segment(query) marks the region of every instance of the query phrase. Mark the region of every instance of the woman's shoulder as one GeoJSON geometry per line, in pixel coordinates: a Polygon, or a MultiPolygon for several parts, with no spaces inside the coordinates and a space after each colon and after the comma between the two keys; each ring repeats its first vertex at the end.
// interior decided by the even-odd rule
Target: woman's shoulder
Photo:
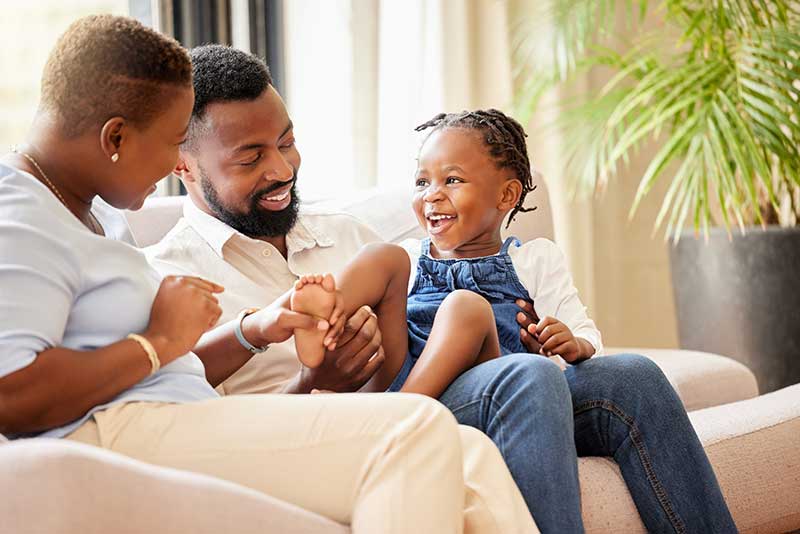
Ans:
{"type": "Polygon", "coordinates": [[[53,203],[59,202],[44,184],[32,176],[6,164],[0,163],[0,211],[4,215],[0,220],[0,224],[17,223],[24,222],[29,223],[38,221],[51,222],[56,218],[53,203]]]}

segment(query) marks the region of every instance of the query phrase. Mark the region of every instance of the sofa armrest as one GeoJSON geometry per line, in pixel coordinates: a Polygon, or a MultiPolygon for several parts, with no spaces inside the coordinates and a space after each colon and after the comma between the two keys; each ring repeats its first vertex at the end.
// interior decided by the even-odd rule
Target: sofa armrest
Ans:
{"type": "Polygon", "coordinates": [[[789,532],[800,528],[800,422],[800,383],[750,400],[693,412],[690,417],[711,460],[727,501],[741,532],[789,532]]]}
{"type": "Polygon", "coordinates": [[[0,532],[31,533],[47,532],[74,533],[162,533],[185,532],[216,534],[223,532],[307,534],[315,533],[346,534],[349,529],[329,520],[250,489],[208,476],[150,465],[102,449],[63,440],[33,439],[13,441],[0,448],[0,532]]]}
{"type": "MultiPolygon", "coordinates": [[[[800,384],[756,398],[692,412],[690,418],[705,448],[737,526],[742,534],[790,532],[800,528],[800,443],[797,438],[800,434],[800,384]]],[[[617,465],[609,458],[579,458],[583,514],[587,534],[614,533],[642,534],[646,533],[617,465]]]]}

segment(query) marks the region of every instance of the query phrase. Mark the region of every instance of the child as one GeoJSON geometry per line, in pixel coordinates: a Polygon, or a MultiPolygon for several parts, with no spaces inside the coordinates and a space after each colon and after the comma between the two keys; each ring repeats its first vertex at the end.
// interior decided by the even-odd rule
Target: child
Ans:
{"type": "Polygon", "coordinates": [[[428,232],[428,239],[405,241],[401,247],[383,244],[366,246],[335,281],[330,275],[302,277],[291,296],[293,309],[328,318],[337,325],[328,333],[300,331],[295,334],[299,357],[306,366],[320,365],[326,347],[333,348],[344,317],[363,304],[372,305],[378,317],[386,361],[365,388],[371,391],[399,390],[437,397],[466,369],[493,358],[537,348],[542,355],[558,355],[571,364],[588,358],[601,349],[601,337],[578,298],[562,254],[550,240],[538,239],[522,245],[515,238],[501,239],[502,222],[522,210],[526,194],[534,189],[523,128],[513,119],[494,109],[454,114],[440,114],[416,130],[432,129],[420,148],[413,207],[420,224],[428,232]],[[523,330],[516,321],[522,301],[533,303],[543,319],[523,330]]]}

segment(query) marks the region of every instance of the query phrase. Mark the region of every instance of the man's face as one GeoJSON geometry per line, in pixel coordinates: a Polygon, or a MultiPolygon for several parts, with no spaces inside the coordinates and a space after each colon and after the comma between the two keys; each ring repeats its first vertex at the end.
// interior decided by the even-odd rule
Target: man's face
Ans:
{"type": "Polygon", "coordinates": [[[301,160],[295,144],[292,124],[284,104],[277,92],[270,86],[256,100],[212,103],[206,108],[203,124],[196,134],[191,151],[181,151],[193,179],[184,181],[193,200],[199,207],[244,234],[253,237],[275,237],[286,234],[296,222],[298,206],[295,184],[301,160]]]}

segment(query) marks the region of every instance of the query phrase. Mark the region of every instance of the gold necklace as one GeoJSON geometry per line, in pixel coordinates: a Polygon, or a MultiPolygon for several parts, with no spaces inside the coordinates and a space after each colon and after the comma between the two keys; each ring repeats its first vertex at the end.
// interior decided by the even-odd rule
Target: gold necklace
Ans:
{"type": "MultiPolygon", "coordinates": [[[[10,148],[12,152],[22,156],[33,165],[41,176],[48,187],[56,196],[65,207],[71,212],[66,201],[60,192],[33,157],[27,153],[19,151],[15,145],[10,148]]],[[[102,235],[104,233],[102,227],[90,210],[89,213],[91,229],[93,233],[102,235]]],[[[79,218],[83,224],[87,223],[79,218]]]]}

